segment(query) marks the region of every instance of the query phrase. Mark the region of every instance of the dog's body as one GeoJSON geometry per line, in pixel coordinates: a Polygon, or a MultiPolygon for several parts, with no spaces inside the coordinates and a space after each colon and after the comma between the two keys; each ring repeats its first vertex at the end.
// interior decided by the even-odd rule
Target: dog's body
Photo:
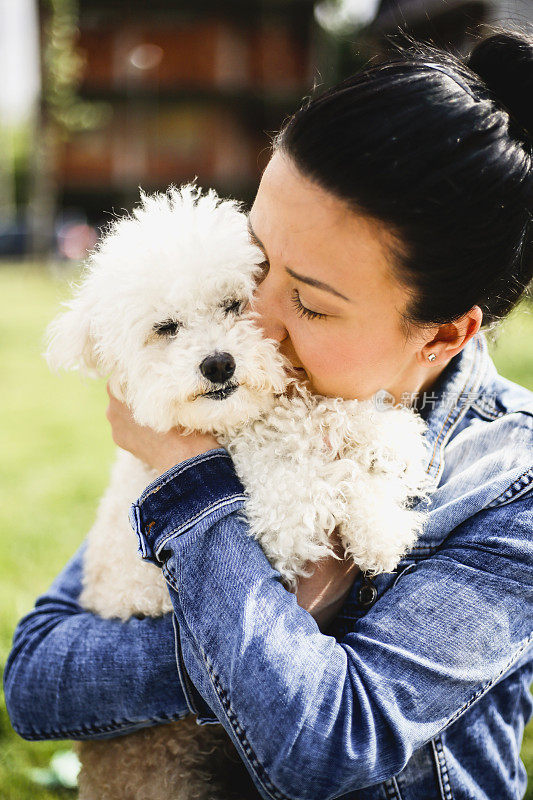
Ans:
{"type": "MultiPolygon", "coordinates": [[[[234,204],[186,187],[144,201],[134,218],[117,222],[92,259],[88,274],[68,312],[52,326],[49,359],[53,365],[78,366],[109,374],[112,390],[129,404],[137,421],[163,431],[177,425],[213,433],[230,454],[246,493],[245,513],[251,535],[257,538],[289,589],[311,564],[331,552],[330,536],[336,528],[346,552],[369,574],[391,571],[418,536],[425,515],[410,508],[411,499],[425,495],[423,421],[405,407],[378,411],[372,403],[317,397],[288,377],[287,366],[272,341],[264,339],[245,306],[250,300],[262,255],[248,241],[245,217],[234,204]],[[154,275],[147,274],[150,259],[156,264],[154,275]]],[[[80,800],[154,800],[252,797],[255,791],[221,726],[196,726],[190,718],[116,739],[81,745],[80,800]],[[227,782],[228,771],[242,779],[234,794],[227,782]]],[[[136,539],[128,522],[128,509],[157,474],[121,450],[88,540],[81,604],[104,617],[126,620],[133,615],[158,616],[173,610],[161,570],[139,558],[136,539]]]]}
{"type": "MultiPolygon", "coordinates": [[[[189,715],[178,721],[159,726],[152,726],[119,738],[77,743],[77,750],[82,766],[79,778],[79,800],[222,800],[245,800],[258,797],[247,771],[223,728],[217,725],[198,726],[193,716],[189,715]]],[[[157,474],[128,452],[119,449],[112,472],[110,483],[100,503],[95,523],[89,533],[84,562],[83,590],[80,599],[81,605],[105,618],[119,618],[124,621],[133,616],[158,617],[173,610],[168,590],[160,569],[138,558],[137,543],[128,519],[128,509],[157,474]]]]}

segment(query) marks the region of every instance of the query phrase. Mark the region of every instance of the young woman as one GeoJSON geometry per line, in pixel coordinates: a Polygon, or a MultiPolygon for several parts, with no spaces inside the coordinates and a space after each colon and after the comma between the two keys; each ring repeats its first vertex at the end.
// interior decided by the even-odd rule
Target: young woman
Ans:
{"type": "Polygon", "coordinates": [[[533,190],[532,143],[533,36],[497,31],[476,46],[467,64],[430,46],[411,46],[309,102],[288,121],[277,138],[250,214],[250,234],[265,252],[265,271],[254,300],[265,334],[274,339],[315,392],[365,400],[385,388],[392,402],[414,403],[427,422],[428,473],[434,480],[429,521],[420,539],[395,572],[369,580],[347,561],[325,561],[312,577],[300,583],[297,598],[286,589],[237,514],[244,497],[229,455],[209,436],[158,435],[134,423],[127,409],[111,396],[108,412],[115,442],[158,469],[161,476],[132,508],[131,518],[145,558],[164,570],[175,613],[161,619],[101,620],[78,606],[83,547],[18,627],[5,672],[6,701],[14,727],[24,738],[92,738],[116,735],[195,713],[201,723],[220,722],[230,735],[262,798],[389,800],[508,800],[523,796],[527,776],[518,756],[524,727],[531,714],[533,542],[533,393],[499,376],[489,356],[483,332],[507,314],[521,298],[533,274],[533,190]]]}

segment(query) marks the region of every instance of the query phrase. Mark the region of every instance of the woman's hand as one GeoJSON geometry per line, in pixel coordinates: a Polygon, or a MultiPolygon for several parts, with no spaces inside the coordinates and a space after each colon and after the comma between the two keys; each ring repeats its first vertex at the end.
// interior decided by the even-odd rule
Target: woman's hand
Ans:
{"type": "Polygon", "coordinates": [[[336,542],[334,549],[335,553],[340,556],[342,560],[338,560],[331,556],[323,559],[317,564],[311,577],[299,579],[296,593],[298,604],[312,615],[322,631],[326,630],[340,610],[350,591],[354,581],[360,571],[358,566],[351,560],[343,560],[343,548],[335,534],[336,542]]]}
{"type": "MultiPolygon", "coordinates": [[[[221,447],[214,436],[208,434],[195,433],[186,436],[176,427],[165,434],[156,433],[153,429],[139,425],[134,419],[128,406],[118,400],[110,391],[108,384],[109,403],[106,414],[111,425],[113,441],[120,447],[130,452],[161,475],[176,464],[214,448],[221,447]]],[[[312,575],[299,581],[296,594],[299,605],[312,615],[321,629],[327,628],[339,611],[348,594],[359,571],[358,567],[350,560],[338,560],[329,556],[318,563],[312,575]]],[[[342,558],[343,552],[342,547],[338,539],[333,550],[342,558]]]]}
{"type": "Polygon", "coordinates": [[[118,400],[110,391],[108,383],[107,390],[109,397],[109,403],[106,414],[111,425],[113,441],[120,447],[130,452],[149,466],[161,474],[177,464],[199,454],[220,446],[215,437],[209,434],[194,433],[187,435],[181,433],[179,428],[174,428],[164,434],[158,433],[150,428],[139,425],[134,419],[128,406],[118,400]]]}

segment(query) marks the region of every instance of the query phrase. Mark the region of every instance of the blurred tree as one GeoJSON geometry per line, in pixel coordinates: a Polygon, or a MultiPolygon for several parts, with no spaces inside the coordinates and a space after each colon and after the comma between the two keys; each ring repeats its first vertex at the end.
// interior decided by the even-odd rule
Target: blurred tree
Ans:
{"type": "Polygon", "coordinates": [[[364,8],[358,7],[358,0],[324,0],[317,7],[317,19],[327,29],[334,44],[331,50],[335,53],[331,70],[331,83],[387,58],[397,40],[402,40],[402,33],[406,32],[415,38],[433,42],[438,46],[466,55],[469,51],[483,24],[494,20],[500,0],[366,0],[364,8]]]}
{"type": "Polygon", "coordinates": [[[76,49],[78,34],[78,0],[39,0],[39,14],[41,21],[41,58],[42,88],[41,109],[36,126],[31,172],[32,178],[29,206],[29,222],[32,254],[40,258],[52,252],[56,207],[56,190],[54,170],[58,145],[76,132],[95,128],[101,125],[110,111],[108,104],[87,101],[80,98],[78,91],[83,61],[76,49]]]}
{"type": "Polygon", "coordinates": [[[13,137],[12,130],[6,126],[0,124],[0,231],[4,228],[8,227],[15,221],[15,193],[14,158],[13,137]]]}
{"type": "Polygon", "coordinates": [[[81,130],[89,130],[100,126],[109,112],[109,106],[104,103],[91,102],[80,98],[78,92],[83,66],[83,58],[76,46],[79,37],[78,22],[79,11],[78,0],[46,0],[43,10],[45,20],[43,50],[43,99],[48,116],[56,125],[58,134],[63,137],[81,130]]]}
{"type": "Polygon", "coordinates": [[[454,50],[467,52],[469,35],[481,24],[487,21],[494,4],[493,0],[381,0],[375,17],[366,32],[379,36],[394,33],[399,26],[419,39],[432,40],[437,46],[454,48],[454,50]]]}

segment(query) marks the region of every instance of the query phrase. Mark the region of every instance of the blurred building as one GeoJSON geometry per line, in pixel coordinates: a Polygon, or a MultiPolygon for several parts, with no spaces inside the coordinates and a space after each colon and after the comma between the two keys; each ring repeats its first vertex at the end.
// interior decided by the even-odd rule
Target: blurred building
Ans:
{"type": "Polygon", "coordinates": [[[37,0],[42,54],[43,92],[35,143],[29,210],[31,238],[35,252],[46,252],[64,231],[85,231],[84,224],[99,225],[110,211],[130,208],[138,199],[140,185],[146,192],[198,178],[199,185],[251,202],[269,153],[270,136],[317,83],[321,89],[385,57],[400,29],[465,55],[482,32],[484,24],[533,22],[533,0],[322,0],[315,15],[314,0],[198,0],[37,0]],[[343,24],[325,34],[315,20],[334,19],[336,13],[343,24]],[[323,6],[330,14],[319,14],[323,6]]]}
{"type": "MultiPolygon", "coordinates": [[[[81,209],[90,221],[99,222],[105,209],[129,207],[138,199],[138,186],[148,191],[197,178],[200,185],[216,187],[221,193],[251,200],[269,148],[269,133],[274,132],[310,89],[316,69],[315,26],[312,0],[227,0],[222,4],[209,0],[81,0],[69,6],[76,9],[75,58],[81,58],[76,80],[76,98],[87,111],[88,124],[61,131],[52,117],[50,103],[45,93],[42,112],[44,126],[55,126],[56,134],[47,151],[48,189],[54,185],[57,209],[81,209]]],[[[51,28],[54,4],[44,0],[39,5],[44,54],[50,47],[51,28]]],[[[44,59],[44,71],[54,68],[44,59]]]]}

